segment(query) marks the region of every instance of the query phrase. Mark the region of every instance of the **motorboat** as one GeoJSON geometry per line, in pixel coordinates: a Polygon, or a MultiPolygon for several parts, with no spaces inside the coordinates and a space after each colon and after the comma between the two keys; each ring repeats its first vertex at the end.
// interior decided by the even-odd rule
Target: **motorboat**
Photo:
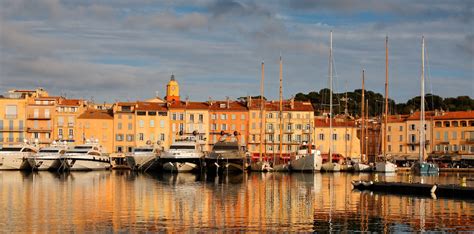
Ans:
{"type": "Polygon", "coordinates": [[[71,149],[66,151],[61,159],[64,164],[64,169],[73,171],[80,170],[105,170],[110,169],[111,165],[109,156],[103,155],[102,150],[102,146],[98,142],[98,140],[87,140],[85,144],[75,146],[71,149]]]}
{"type": "Polygon", "coordinates": [[[61,158],[63,154],[67,151],[68,147],[66,142],[58,142],[54,141],[49,147],[41,148],[38,153],[31,156],[27,158],[29,164],[33,170],[41,170],[39,171],[48,170],[60,170],[63,165],[61,158]]]}
{"type": "Polygon", "coordinates": [[[30,170],[31,168],[28,162],[27,158],[30,157],[38,152],[38,148],[34,146],[29,144],[26,140],[24,144],[9,146],[3,146],[0,150],[0,170],[30,170]]]}
{"type": "Polygon", "coordinates": [[[295,157],[295,158],[290,161],[290,166],[292,171],[319,171],[321,170],[322,162],[321,152],[320,151],[316,149],[314,145],[311,145],[311,150],[309,150],[309,146],[305,144],[304,144],[299,147],[299,148],[295,157]]]}
{"type": "Polygon", "coordinates": [[[161,148],[156,145],[146,144],[148,145],[137,147],[133,150],[131,154],[126,155],[126,161],[129,167],[133,170],[144,171],[155,170],[159,168],[161,164],[159,154],[160,156],[161,148]]]}
{"type": "Polygon", "coordinates": [[[183,136],[177,139],[171,144],[169,149],[162,152],[160,156],[160,160],[164,171],[177,172],[184,172],[199,171],[201,168],[203,160],[205,155],[203,147],[205,142],[197,139],[197,137],[193,135],[194,136],[183,136]]]}
{"type": "Polygon", "coordinates": [[[236,137],[226,136],[215,143],[210,154],[205,157],[205,163],[207,171],[211,173],[215,172],[219,173],[228,172],[242,172],[246,169],[245,162],[246,157],[245,153],[240,146],[236,137]]]}
{"type": "Polygon", "coordinates": [[[375,165],[375,171],[377,172],[392,173],[396,172],[397,165],[389,161],[385,160],[374,163],[376,164],[375,165]]]}

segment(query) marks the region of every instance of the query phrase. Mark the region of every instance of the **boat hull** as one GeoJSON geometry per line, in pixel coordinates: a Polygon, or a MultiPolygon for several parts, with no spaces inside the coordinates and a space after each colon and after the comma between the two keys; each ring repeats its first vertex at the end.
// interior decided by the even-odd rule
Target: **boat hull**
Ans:
{"type": "Polygon", "coordinates": [[[202,166],[201,160],[202,162],[201,158],[161,158],[162,168],[164,171],[173,172],[187,172],[200,171],[202,166]]]}
{"type": "Polygon", "coordinates": [[[217,173],[242,173],[245,169],[245,160],[242,158],[225,159],[219,158],[206,158],[205,161],[206,168],[207,172],[212,173],[216,172],[217,173]]]}
{"type": "Polygon", "coordinates": [[[322,163],[321,170],[321,171],[330,172],[340,172],[341,170],[341,165],[339,163],[331,162],[327,162],[323,164],[322,163]]]}
{"type": "Polygon", "coordinates": [[[79,171],[100,170],[107,170],[111,168],[111,165],[109,160],[104,158],[105,159],[100,160],[96,159],[67,159],[66,161],[68,166],[68,170],[73,171],[79,171]]]}
{"type": "Polygon", "coordinates": [[[322,166],[322,157],[318,156],[307,155],[290,161],[291,169],[293,171],[320,171],[322,166]]]}
{"type": "Polygon", "coordinates": [[[1,161],[0,162],[0,170],[30,170],[32,169],[30,165],[26,159],[22,156],[4,156],[6,157],[0,156],[1,157],[3,157],[1,161]]]}
{"type": "Polygon", "coordinates": [[[382,161],[384,162],[377,162],[375,166],[375,170],[376,172],[389,173],[395,173],[396,171],[397,166],[393,163],[386,161],[382,161]]]}
{"type": "Polygon", "coordinates": [[[439,173],[439,168],[436,164],[432,163],[425,162],[419,163],[415,163],[412,168],[412,171],[419,174],[435,174],[439,173]]]}
{"type": "Polygon", "coordinates": [[[154,155],[143,156],[139,155],[129,155],[131,156],[126,156],[126,160],[128,165],[132,170],[145,171],[153,170],[157,170],[162,167],[161,166],[160,158],[154,155]]]}
{"type": "Polygon", "coordinates": [[[355,173],[356,172],[370,172],[372,171],[372,167],[370,165],[362,163],[355,163],[353,168],[354,168],[355,173]]]}
{"type": "Polygon", "coordinates": [[[35,170],[42,171],[51,170],[51,171],[60,169],[62,164],[61,160],[58,158],[28,158],[28,162],[34,171],[35,170]]]}

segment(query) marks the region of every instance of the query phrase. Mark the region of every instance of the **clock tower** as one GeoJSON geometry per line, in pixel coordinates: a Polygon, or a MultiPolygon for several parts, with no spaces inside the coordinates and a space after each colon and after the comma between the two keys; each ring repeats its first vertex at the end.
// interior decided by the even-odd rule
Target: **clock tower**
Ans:
{"type": "Polygon", "coordinates": [[[179,90],[179,85],[177,81],[176,81],[174,76],[172,73],[169,83],[167,84],[166,95],[166,101],[170,102],[177,101],[177,102],[180,101],[179,90]]]}

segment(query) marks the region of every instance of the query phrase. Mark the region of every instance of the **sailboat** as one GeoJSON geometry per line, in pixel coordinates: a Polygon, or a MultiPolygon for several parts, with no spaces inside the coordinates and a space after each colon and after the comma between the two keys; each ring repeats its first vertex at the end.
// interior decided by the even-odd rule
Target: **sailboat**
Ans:
{"type": "Polygon", "coordinates": [[[416,173],[424,174],[431,173],[439,173],[439,169],[438,165],[433,163],[425,162],[424,159],[426,155],[425,142],[425,111],[424,80],[424,52],[425,48],[424,41],[424,35],[422,38],[422,57],[421,92],[421,98],[420,102],[421,106],[420,115],[420,127],[419,134],[420,132],[419,153],[419,161],[412,166],[412,170],[416,173]]]}
{"type": "MultiPolygon", "coordinates": [[[[288,172],[290,169],[290,164],[286,162],[283,159],[283,154],[282,156],[283,148],[283,144],[282,146],[283,138],[283,100],[282,81],[283,77],[282,70],[282,63],[283,63],[281,55],[280,54],[280,59],[279,63],[280,67],[279,80],[280,80],[279,95],[279,144],[279,160],[277,161],[281,162],[277,164],[277,162],[274,157],[273,164],[273,171],[288,172]]],[[[273,148],[274,150],[274,145],[273,148]]],[[[275,158],[275,153],[274,156],[275,158]]]]}
{"type": "Polygon", "coordinates": [[[329,119],[330,125],[329,138],[330,142],[329,147],[329,151],[328,158],[329,156],[329,161],[321,165],[321,170],[329,172],[335,172],[340,171],[341,167],[340,163],[334,162],[332,160],[333,142],[332,123],[333,115],[332,117],[333,101],[333,90],[332,85],[333,87],[332,74],[333,70],[332,45],[332,30],[330,33],[330,43],[329,64],[329,80],[330,94],[329,92],[330,98],[330,108],[329,119]]]}
{"type": "Polygon", "coordinates": [[[385,91],[385,101],[384,120],[384,124],[383,145],[383,160],[378,162],[376,162],[375,169],[376,172],[380,172],[391,173],[395,172],[397,167],[394,163],[388,162],[386,156],[387,140],[387,136],[388,112],[388,37],[387,35],[385,43],[386,57],[386,70],[385,91]]]}
{"type": "Polygon", "coordinates": [[[250,170],[252,171],[256,171],[265,172],[272,171],[273,169],[267,161],[262,159],[263,147],[267,148],[266,147],[266,143],[265,146],[263,143],[265,139],[264,130],[266,126],[265,119],[266,118],[265,113],[265,108],[266,102],[263,97],[264,97],[264,62],[262,62],[261,67],[262,71],[261,86],[260,107],[260,118],[261,122],[260,129],[260,143],[259,158],[257,162],[252,162],[250,165],[250,170]]]}
{"type": "Polygon", "coordinates": [[[360,130],[361,140],[361,155],[360,162],[355,163],[354,166],[354,171],[359,172],[369,172],[373,169],[366,163],[367,161],[367,151],[368,153],[367,147],[365,147],[366,136],[365,133],[365,113],[364,109],[365,99],[365,70],[362,70],[362,87],[361,108],[361,126],[360,130]]]}

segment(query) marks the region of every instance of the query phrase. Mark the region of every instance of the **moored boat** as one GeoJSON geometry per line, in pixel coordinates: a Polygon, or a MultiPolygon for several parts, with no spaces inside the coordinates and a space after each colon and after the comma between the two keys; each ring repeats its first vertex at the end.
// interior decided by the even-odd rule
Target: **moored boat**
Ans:
{"type": "Polygon", "coordinates": [[[68,149],[67,142],[58,142],[54,141],[49,147],[41,148],[38,153],[31,156],[27,158],[28,162],[33,170],[37,170],[41,171],[46,170],[57,170],[62,168],[62,162],[61,158],[68,149]]]}
{"type": "Polygon", "coordinates": [[[309,150],[309,147],[305,144],[304,143],[298,150],[295,158],[290,161],[291,169],[293,171],[320,171],[322,166],[322,160],[321,153],[318,149],[317,151],[314,145],[311,146],[311,150],[309,150]]]}
{"type": "Polygon", "coordinates": [[[0,150],[0,170],[31,170],[31,166],[28,162],[27,158],[30,157],[38,152],[38,149],[34,146],[29,144],[26,140],[23,144],[11,146],[3,146],[0,150]]]}
{"type": "Polygon", "coordinates": [[[223,137],[217,142],[214,145],[211,152],[205,158],[205,163],[207,172],[212,173],[222,173],[235,172],[240,173],[245,170],[245,153],[242,149],[238,143],[238,139],[229,135],[223,137]]]}
{"type": "Polygon", "coordinates": [[[64,166],[64,170],[78,171],[79,170],[105,170],[110,169],[111,166],[110,161],[110,157],[103,155],[101,145],[99,145],[98,140],[87,140],[85,144],[75,146],[71,149],[65,152],[65,153],[61,159],[64,166]]]}
{"type": "Polygon", "coordinates": [[[155,145],[148,144],[145,146],[136,147],[131,154],[126,154],[126,161],[129,167],[134,170],[145,171],[154,170],[158,170],[161,166],[160,158],[159,156],[162,148],[155,145]]]}
{"type": "Polygon", "coordinates": [[[171,172],[183,172],[200,171],[202,166],[202,162],[205,154],[203,150],[203,146],[205,142],[199,140],[194,136],[183,136],[174,142],[173,142],[168,150],[163,151],[160,157],[160,162],[161,160],[163,170],[171,172]]]}

